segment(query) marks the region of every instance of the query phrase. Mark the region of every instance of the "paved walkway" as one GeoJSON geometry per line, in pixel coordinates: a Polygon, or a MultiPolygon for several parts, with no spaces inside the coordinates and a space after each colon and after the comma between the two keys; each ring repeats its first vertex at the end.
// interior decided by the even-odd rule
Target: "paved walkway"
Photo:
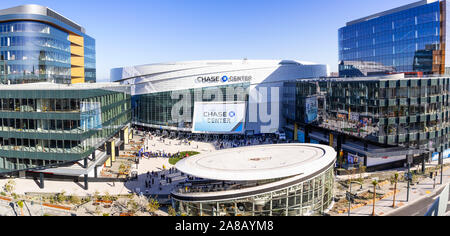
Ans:
{"type": "MultiPolygon", "coordinates": [[[[37,183],[31,179],[24,179],[16,178],[14,180],[15,184],[14,193],[18,194],[33,193],[60,193],[63,191],[68,195],[73,195],[82,196],[93,195],[96,191],[102,195],[106,192],[117,195],[128,194],[135,186],[132,181],[126,183],[122,182],[89,182],[88,184],[89,190],[84,190],[83,182],[76,183],[72,181],[58,181],[46,179],[44,182],[44,189],[40,189],[37,183]]],[[[150,171],[160,172],[163,165],[170,169],[171,166],[166,158],[153,158],[151,159],[147,159],[141,160],[141,164],[139,166],[139,175],[150,171]]],[[[7,179],[0,179],[0,187],[3,187],[9,180],[7,179]]],[[[140,183],[145,186],[144,180],[141,175],[139,181],[140,183]]],[[[158,195],[158,192],[154,193],[158,195]]]]}
{"type": "MultiPolygon", "coordinates": [[[[399,192],[396,194],[396,208],[392,208],[393,202],[393,192],[392,188],[388,188],[391,190],[388,192],[383,192],[388,196],[383,199],[376,201],[375,208],[375,215],[379,216],[390,215],[395,215],[395,213],[403,209],[428,197],[430,197],[441,191],[446,185],[450,183],[450,168],[448,167],[444,170],[443,181],[443,185],[440,185],[440,173],[439,171],[435,186],[434,185],[434,180],[430,178],[426,178],[421,180],[419,184],[412,185],[410,188],[409,202],[406,201],[407,197],[407,183],[399,183],[398,188],[399,192]]],[[[373,207],[372,200],[370,203],[364,206],[352,206],[356,208],[351,209],[351,216],[372,216],[373,207]]],[[[427,165],[427,167],[433,166],[437,165],[437,161],[427,165]]],[[[348,212],[344,212],[338,215],[341,216],[348,216],[348,212]]],[[[443,161],[446,164],[450,163],[449,158],[443,161]]]]}
{"type": "MultiPolygon", "coordinates": [[[[154,176],[155,184],[146,189],[145,181],[151,181],[151,177],[147,179],[147,172],[156,172],[159,176],[162,174],[169,175],[168,169],[173,167],[169,162],[169,158],[142,158],[137,166],[138,176],[138,180],[123,182],[88,182],[89,190],[84,190],[83,182],[76,183],[72,181],[62,181],[47,179],[44,182],[44,189],[40,189],[37,183],[31,179],[23,179],[17,178],[13,179],[15,183],[14,193],[22,195],[26,193],[60,193],[64,191],[66,195],[87,196],[98,192],[101,196],[107,192],[114,195],[125,195],[138,190],[144,194],[159,195],[165,195],[169,194],[177,182],[173,182],[171,185],[162,180],[162,189],[159,189],[160,178],[154,176]],[[162,170],[164,166],[167,170],[162,170]]],[[[216,149],[213,144],[201,142],[191,141],[190,144],[185,144],[178,140],[172,140],[168,139],[162,140],[158,138],[153,138],[147,143],[149,147],[149,151],[163,151],[166,153],[175,153],[185,151],[197,151],[201,153],[211,152],[216,149]]],[[[0,179],[0,189],[10,180],[8,179],[0,179]]],[[[142,137],[135,134],[133,140],[138,143],[142,137]]],[[[178,182],[183,180],[180,177],[178,182]]]]}

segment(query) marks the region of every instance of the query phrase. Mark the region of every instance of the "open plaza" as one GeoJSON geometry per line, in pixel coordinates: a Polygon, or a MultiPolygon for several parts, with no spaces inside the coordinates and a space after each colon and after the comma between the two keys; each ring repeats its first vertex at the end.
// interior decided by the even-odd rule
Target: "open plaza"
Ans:
{"type": "MultiPolygon", "coordinates": [[[[352,215],[370,215],[372,210],[372,179],[377,178],[380,184],[377,188],[377,215],[393,214],[407,204],[431,195],[442,186],[438,179],[429,179],[425,174],[421,175],[419,166],[413,169],[416,183],[411,186],[409,203],[406,200],[406,182],[402,176],[406,169],[396,169],[389,172],[355,173],[351,175],[337,176],[334,184],[326,184],[318,189],[332,187],[330,191],[335,197],[326,205],[314,205],[314,196],[322,196],[315,192],[315,181],[310,184],[284,184],[296,179],[303,181],[301,175],[311,168],[298,172],[302,174],[296,178],[294,167],[299,160],[305,166],[307,160],[293,159],[289,160],[290,156],[285,156],[277,166],[282,165],[284,176],[294,176],[284,179],[273,171],[273,177],[266,177],[271,172],[253,170],[252,180],[235,174],[227,178],[232,169],[252,169],[253,164],[262,170],[278,159],[264,160],[264,154],[241,154],[250,157],[254,155],[255,159],[233,156],[235,160],[208,174],[210,168],[203,164],[212,165],[220,161],[221,152],[240,153],[248,148],[260,151],[277,140],[267,139],[265,143],[252,144],[239,139],[232,141],[216,140],[204,141],[201,136],[188,138],[170,138],[156,132],[136,131],[133,138],[110,167],[104,167],[100,172],[99,180],[89,182],[89,190],[85,189],[82,183],[69,180],[47,179],[42,190],[37,180],[24,178],[0,179],[0,185],[3,189],[0,198],[0,214],[5,215],[140,215],[223,215],[276,215],[285,214],[294,215],[325,214],[343,216],[348,214],[348,203],[345,199],[345,193],[348,189],[348,178],[353,180],[354,193],[358,193],[358,198],[351,208],[352,215]],[[394,173],[401,173],[397,191],[397,206],[392,208],[393,186],[390,180],[394,173]],[[201,166],[185,168],[186,164],[176,166],[171,164],[175,159],[189,161],[201,166]],[[12,202],[16,203],[23,199],[28,210],[21,213],[18,207],[10,207],[12,202]],[[189,158],[175,158],[176,153],[200,153],[189,158]],[[285,199],[277,197],[281,191],[269,190],[277,185],[286,192],[285,199]],[[158,204],[157,210],[149,211],[148,207],[154,199],[158,204]],[[228,187],[211,191],[207,188],[224,184],[228,187]],[[261,206],[249,204],[259,202],[255,200],[248,202],[248,194],[261,202],[261,206]],[[119,165],[125,165],[126,176],[119,174],[119,165]],[[5,192],[6,186],[13,186],[10,192],[5,192]],[[201,157],[212,158],[211,163],[201,157]],[[261,180],[274,177],[275,181],[261,180]],[[306,191],[306,186],[312,186],[311,190],[306,191]],[[197,163],[196,156],[203,160],[197,163]],[[129,158],[130,153],[134,154],[134,158],[129,158]],[[237,198],[236,192],[243,196],[237,198]],[[204,200],[212,197],[216,200],[204,200]],[[217,181],[206,181],[211,178],[217,181]],[[265,208],[264,203],[270,204],[265,208]],[[260,193],[253,193],[256,189],[260,193]],[[225,207],[222,212],[221,206],[225,207]]],[[[276,144],[265,156],[277,156],[274,151],[290,144],[276,144]]],[[[450,182],[449,166],[445,166],[443,179],[444,184],[450,182]]],[[[438,171],[436,163],[428,163],[426,175],[432,169],[438,171]]],[[[301,150],[300,146],[290,151],[291,155],[296,156],[292,151],[301,150]]],[[[315,158],[304,152],[304,158],[315,158]]]]}
{"type": "Polygon", "coordinates": [[[327,64],[294,59],[238,59],[165,62],[112,68],[107,82],[97,83],[96,42],[82,26],[47,7],[30,4],[0,10],[0,216],[68,215],[94,216],[324,216],[443,215],[450,211],[448,196],[450,177],[450,67],[446,56],[448,50],[447,0],[422,0],[413,3],[348,22],[338,30],[339,72],[332,75],[327,64]]]}

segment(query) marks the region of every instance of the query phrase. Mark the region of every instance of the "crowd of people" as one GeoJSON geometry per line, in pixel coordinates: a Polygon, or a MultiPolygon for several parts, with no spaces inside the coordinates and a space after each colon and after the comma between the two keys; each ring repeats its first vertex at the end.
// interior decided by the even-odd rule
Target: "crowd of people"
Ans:
{"type": "MultiPolygon", "coordinates": [[[[158,139],[161,142],[171,145],[173,141],[178,140],[172,144],[176,145],[185,145],[192,146],[194,141],[201,142],[212,143],[217,150],[232,148],[265,144],[270,144],[279,143],[280,141],[275,135],[259,136],[233,135],[213,135],[203,134],[199,135],[193,134],[182,134],[174,135],[170,136],[164,135],[160,132],[143,131],[143,134],[146,140],[145,143],[148,143],[148,140],[158,139]]],[[[164,151],[150,152],[152,151],[144,153],[146,157],[166,157],[168,158],[175,157],[180,153],[165,153],[164,151]]],[[[196,145],[192,147],[197,150],[200,146],[196,145]]],[[[148,144],[146,148],[150,148],[148,144]]]]}
{"type": "MultiPolygon", "coordinates": [[[[213,135],[201,134],[203,135],[190,134],[164,135],[160,132],[141,131],[138,133],[143,139],[143,147],[136,153],[136,157],[149,159],[152,158],[169,158],[180,157],[180,152],[168,152],[164,147],[160,147],[162,150],[154,150],[159,149],[157,143],[160,142],[166,145],[179,145],[192,146],[192,150],[199,149],[200,142],[211,144],[213,149],[218,150],[248,146],[279,143],[280,141],[275,135],[259,136],[233,135],[213,135]],[[150,141],[159,141],[155,143],[150,141]]],[[[145,185],[140,185],[145,188],[145,193],[153,192],[159,190],[160,193],[166,185],[179,184],[182,186],[187,183],[193,183],[200,179],[192,176],[186,176],[174,168],[167,169],[163,164],[162,171],[157,172],[149,171],[144,177],[144,181],[145,185]]],[[[221,188],[235,188],[239,187],[232,184],[228,184],[223,183],[221,188]]],[[[200,189],[193,187],[192,192],[200,189]]],[[[205,188],[200,191],[207,191],[205,188]]]]}
{"type": "Polygon", "coordinates": [[[177,157],[179,156],[179,152],[177,153],[165,153],[164,151],[152,152],[154,151],[150,151],[142,153],[142,157],[145,158],[172,158],[177,157]]]}
{"type": "Polygon", "coordinates": [[[150,171],[149,170],[146,174],[145,183],[146,193],[150,192],[148,190],[155,186],[161,191],[163,187],[163,183],[172,184],[173,180],[171,176],[170,175],[179,172],[175,168],[171,168],[162,172],[150,171]]]}
{"type": "Polygon", "coordinates": [[[251,146],[265,144],[272,144],[280,142],[278,140],[274,138],[258,137],[245,137],[243,138],[231,140],[220,140],[220,139],[214,142],[216,149],[224,149],[240,147],[247,146],[251,146]]]}

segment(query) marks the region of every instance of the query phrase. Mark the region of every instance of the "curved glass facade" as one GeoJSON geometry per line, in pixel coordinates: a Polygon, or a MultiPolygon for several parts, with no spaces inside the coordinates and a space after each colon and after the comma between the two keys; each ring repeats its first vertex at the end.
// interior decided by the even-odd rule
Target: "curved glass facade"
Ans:
{"type": "Polygon", "coordinates": [[[248,101],[248,96],[250,84],[248,82],[243,84],[236,84],[224,86],[209,87],[176,91],[171,91],[155,93],[151,93],[142,95],[137,95],[133,97],[134,103],[134,122],[136,122],[157,127],[162,126],[182,128],[192,128],[192,123],[194,111],[194,106],[195,102],[209,102],[213,101],[234,102],[248,101]],[[183,105],[191,108],[191,115],[190,119],[186,119],[182,123],[172,118],[172,110],[176,104],[183,101],[185,102],[183,105]],[[182,98],[190,98],[184,100],[182,98]]]}
{"type": "Polygon", "coordinates": [[[422,72],[425,74],[443,74],[445,69],[445,37],[443,27],[445,27],[446,16],[445,9],[445,2],[437,1],[436,2],[398,11],[373,18],[349,23],[346,27],[339,29],[339,57],[340,63],[339,68],[340,76],[365,76],[375,73],[408,72],[422,72]]]}
{"type": "MultiPolygon", "coordinates": [[[[179,215],[185,216],[292,216],[315,215],[321,215],[332,206],[334,193],[334,164],[329,168],[310,179],[297,183],[291,186],[251,196],[243,196],[232,199],[211,201],[194,200],[190,201],[185,201],[177,199],[176,194],[172,196],[174,207],[179,215]]],[[[195,198],[195,192],[192,197],[195,198]]]]}
{"type": "MultiPolygon", "coordinates": [[[[0,23],[0,49],[1,57],[7,61],[7,78],[11,84],[17,84],[35,82],[53,81],[57,83],[71,83],[71,43],[69,40],[69,34],[48,24],[30,21],[12,21],[0,23]]],[[[8,81],[2,81],[4,84],[8,81]]]]}

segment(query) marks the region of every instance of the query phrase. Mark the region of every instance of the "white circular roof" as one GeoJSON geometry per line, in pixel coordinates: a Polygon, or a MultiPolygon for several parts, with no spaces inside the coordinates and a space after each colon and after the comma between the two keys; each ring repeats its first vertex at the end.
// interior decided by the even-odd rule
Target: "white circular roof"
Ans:
{"type": "Polygon", "coordinates": [[[311,144],[280,144],[276,145],[265,145],[228,149],[206,154],[201,154],[183,159],[176,164],[176,168],[186,174],[206,179],[233,181],[251,181],[283,178],[300,175],[308,176],[317,172],[333,163],[336,158],[336,153],[334,149],[328,146],[311,144]]]}

